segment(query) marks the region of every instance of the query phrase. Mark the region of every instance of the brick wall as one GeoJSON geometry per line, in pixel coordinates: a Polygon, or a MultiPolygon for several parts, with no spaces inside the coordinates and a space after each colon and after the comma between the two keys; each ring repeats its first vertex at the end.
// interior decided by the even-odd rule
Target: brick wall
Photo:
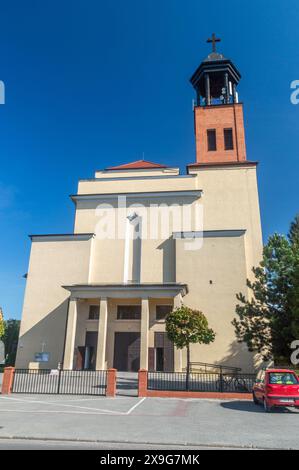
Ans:
{"type": "Polygon", "coordinates": [[[197,162],[202,163],[227,162],[238,162],[246,161],[246,150],[243,111],[243,105],[240,103],[234,104],[213,106],[201,107],[196,107],[194,112],[195,122],[196,154],[196,158],[197,162]],[[207,140],[207,129],[216,129],[216,135],[217,151],[208,151],[207,140]],[[225,150],[224,145],[224,128],[233,129],[233,134],[234,150],[225,150]]]}

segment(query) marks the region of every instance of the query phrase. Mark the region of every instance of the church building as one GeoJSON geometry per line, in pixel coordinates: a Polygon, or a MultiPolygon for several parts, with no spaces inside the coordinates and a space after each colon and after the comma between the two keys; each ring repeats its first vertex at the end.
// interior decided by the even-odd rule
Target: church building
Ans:
{"type": "Polygon", "coordinates": [[[235,65],[215,49],[217,40],[214,35],[211,39],[213,50],[193,74],[190,81],[195,90],[194,121],[196,148],[196,162],[187,162],[186,173],[182,174],[179,168],[143,160],[95,171],[94,178],[79,180],[77,194],[70,195],[75,207],[74,231],[69,234],[30,235],[32,241],[16,364],[16,368],[75,369],[104,369],[113,367],[121,371],[136,371],[140,368],[161,371],[183,371],[186,365],[186,352],[175,348],[165,334],[165,317],[173,309],[183,304],[203,312],[216,333],[215,342],[209,345],[191,345],[191,361],[241,367],[243,372],[252,372],[257,358],[243,345],[237,342],[232,324],[237,303],[236,294],[242,292],[248,296],[246,278],[252,279],[252,267],[259,264],[262,254],[262,239],[256,171],[257,163],[247,159],[242,105],[237,89],[241,76],[235,65]]]}

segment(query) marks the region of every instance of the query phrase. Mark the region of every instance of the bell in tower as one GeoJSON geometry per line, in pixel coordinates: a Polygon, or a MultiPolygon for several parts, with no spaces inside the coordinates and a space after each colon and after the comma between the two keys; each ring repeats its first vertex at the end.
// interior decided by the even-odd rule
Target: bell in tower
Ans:
{"type": "Polygon", "coordinates": [[[212,43],[212,51],[204,61],[200,65],[191,78],[191,82],[197,93],[197,106],[205,106],[234,103],[238,102],[238,97],[236,89],[241,77],[240,73],[231,61],[216,51],[216,43],[222,41],[213,34],[212,38],[207,40],[208,43],[212,43]]]}
{"type": "Polygon", "coordinates": [[[212,38],[206,41],[212,44],[212,51],[208,56],[200,65],[192,76],[190,81],[196,91],[197,97],[196,105],[194,109],[195,118],[196,160],[198,164],[241,163],[246,161],[246,151],[243,112],[243,106],[238,99],[237,86],[241,78],[239,71],[231,61],[216,51],[216,43],[221,41],[213,33],[212,38]]]}

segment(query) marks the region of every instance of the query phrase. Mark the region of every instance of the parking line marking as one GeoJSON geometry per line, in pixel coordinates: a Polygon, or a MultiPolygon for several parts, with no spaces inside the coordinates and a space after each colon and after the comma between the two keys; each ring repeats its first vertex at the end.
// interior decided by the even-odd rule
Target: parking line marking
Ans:
{"type": "Polygon", "coordinates": [[[101,409],[89,407],[83,407],[75,405],[65,404],[54,403],[52,402],[28,400],[23,400],[14,398],[6,397],[1,397],[1,398],[12,401],[17,401],[23,403],[33,403],[49,405],[54,406],[71,407],[71,408],[91,410],[114,414],[126,414],[126,413],[118,411],[107,410],[105,409],[101,409]]]}
{"type": "MultiPolygon", "coordinates": [[[[63,410],[57,411],[59,410],[30,410],[4,409],[5,410],[0,410],[0,413],[8,412],[15,413],[19,413],[32,414],[36,413],[41,414],[73,414],[94,415],[104,415],[108,416],[108,413],[104,412],[95,412],[93,413],[89,412],[70,410],[72,411],[63,410]]],[[[124,415],[124,413],[123,413],[119,413],[115,416],[124,415]]]]}
{"type": "Polygon", "coordinates": [[[127,415],[131,414],[132,410],[133,411],[146,400],[146,397],[143,398],[128,410],[127,413],[124,413],[127,415]]]}
{"type": "MultiPolygon", "coordinates": [[[[103,396],[97,397],[91,396],[90,398],[74,399],[69,399],[67,402],[68,403],[74,403],[79,402],[90,401],[95,402],[99,400],[106,400],[104,401],[112,400],[114,401],[117,400],[137,398],[135,397],[116,397],[118,396],[113,397],[109,397],[103,396]]],[[[66,401],[67,400],[63,400],[59,401],[50,401],[47,403],[66,403],[66,401]]],[[[27,401],[30,402],[30,400],[27,401]]]]}

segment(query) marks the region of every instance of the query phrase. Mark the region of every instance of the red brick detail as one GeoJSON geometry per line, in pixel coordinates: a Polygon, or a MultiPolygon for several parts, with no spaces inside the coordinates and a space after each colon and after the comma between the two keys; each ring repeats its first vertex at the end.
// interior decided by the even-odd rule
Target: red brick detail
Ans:
{"type": "Polygon", "coordinates": [[[191,398],[214,399],[231,399],[248,400],[252,400],[252,394],[248,393],[229,393],[207,392],[198,392],[176,391],[161,391],[147,390],[145,395],[139,395],[141,396],[154,397],[177,398],[191,398]]]}
{"type": "Polygon", "coordinates": [[[243,106],[240,102],[235,104],[214,106],[196,107],[194,111],[195,125],[196,151],[196,162],[203,163],[239,162],[246,161],[246,153],[245,136],[243,112],[243,106]],[[208,151],[207,142],[207,129],[216,129],[216,137],[217,151],[208,151]],[[225,150],[224,145],[224,129],[231,128],[233,131],[233,136],[234,150],[225,150]]]}
{"type": "Polygon", "coordinates": [[[12,390],[13,380],[15,369],[14,367],[6,367],[5,369],[4,367],[4,372],[2,386],[1,393],[4,394],[10,394],[12,390]]]}
{"type": "Polygon", "coordinates": [[[111,397],[115,397],[116,393],[116,378],[117,370],[112,368],[107,370],[107,381],[106,396],[111,397]]]}
{"type": "Polygon", "coordinates": [[[111,167],[106,168],[106,170],[116,170],[145,169],[166,168],[167,168],[167,166],[152,162],[143,160],[140,160],[136,161],[121,165],[117,166],[111,167]]]}
{"type": "Polygon", "coordinates": [[[148,375],[148,371],[144,369],[142,369],[138,371],[138,397],[144,397],[149,396],[148,394],[147,385],[148,375]]]}

